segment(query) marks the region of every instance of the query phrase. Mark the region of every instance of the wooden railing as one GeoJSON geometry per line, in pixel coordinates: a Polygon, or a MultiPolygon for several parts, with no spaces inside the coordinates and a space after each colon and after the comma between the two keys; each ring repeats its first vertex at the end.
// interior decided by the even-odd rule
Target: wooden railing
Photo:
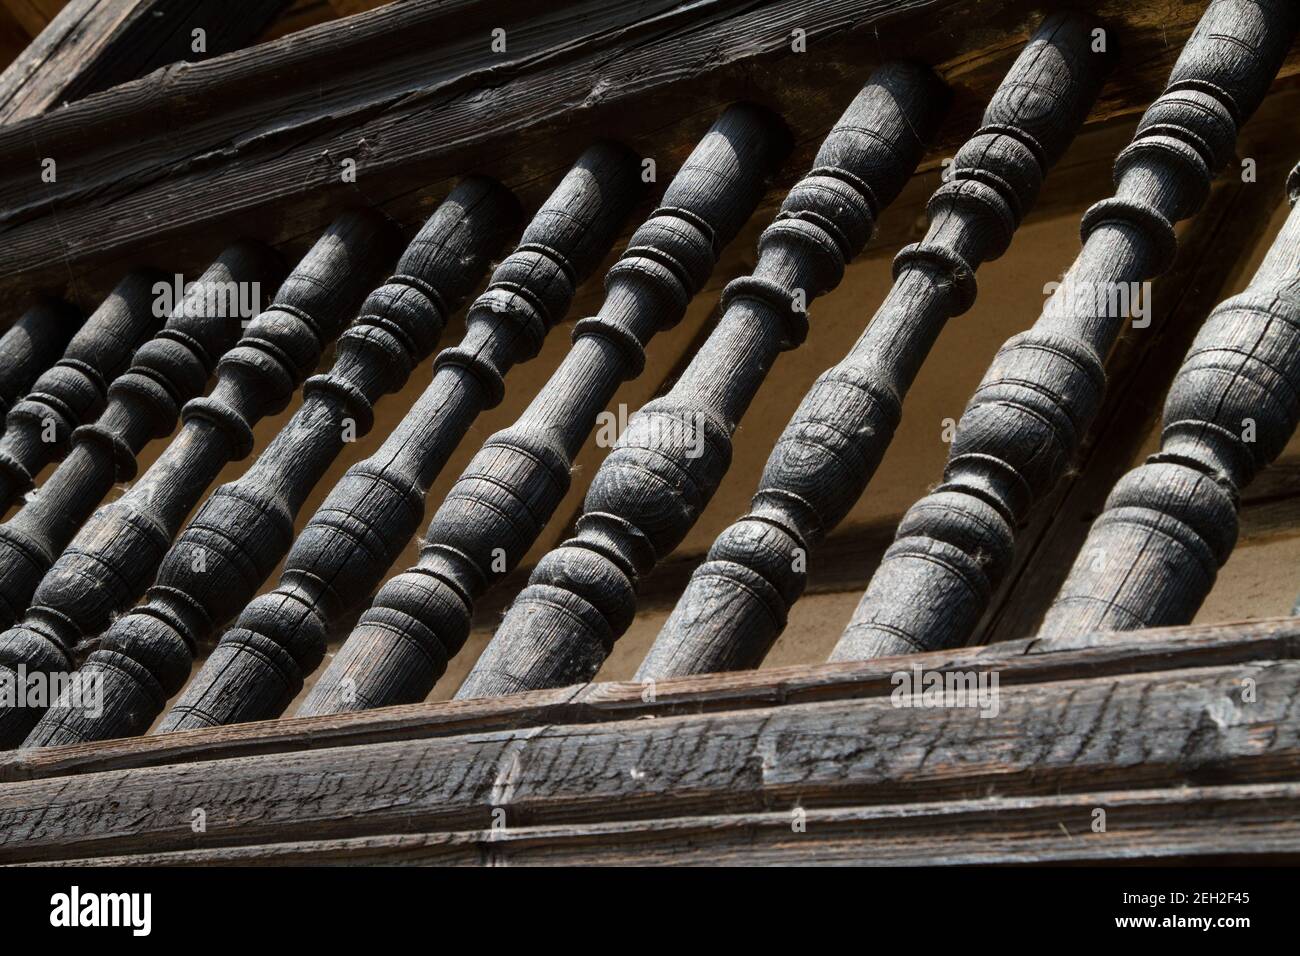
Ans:
{"type": "MultiPolygon", "coordinates": [[[[161,139],[146,131],[161,91],[150,76],[0,130],[0,224],[11,239],[0,294],[48,293],[0,342],[0,506],[20,503],[0,535],[0,748],[23,748],[0,758],[0,862],[101,858],[121,862],[491,861],[806,859],[976,861],[1222,856],[1230,825],[1240,858],[1296,854],[1298,625],[1286,620],[1151,632],[1192,620],[1234,544],[1239,500],[1256,473],[1276,460],[1300,423],[1300,209],[1289,215],[1246,291],[1225,300],[1220,285],[1177,300],[1178,321],[1203,327],[1183,362],[1149,387],[1168,391],[1160,451],[1118,483],[1044,619],[985,649],[945,650],[975,639],[1000,590],[1023,590],[1017,547],[1094,432],[1129,295],[1163,272],[1184,283],[1175,225],[1231,203],[1216,182],[1252,113],[1285,130],[1294,96],[1269,111],[1265,95],[1290,60],[1300,7],[1288,0],[1174,2],[1164,29],[1187,44],[1144,60],[1114,47],[1150,48],[1142,13],[1048,13],[1031,36],[975,53],[927,31],[909,52],[956,70],[896,60],[825,83],[803,111],[756,79],[740,97],[727,71],[778,61],[775,42],[740,43],[755,28],[822,37],[832,59],[864,30],[911,28],[956,4],[797,0],[664,2],[521,11],[492,4],[401,5],[181,70],[171,84],[194,83],[192,115],[161,139]],[[867,489],[902,417],[903,401],[949,319],[973,307],[978,267],[1003,255],[1081,127],[1146,107],[1131,142],[1114,156],[1115,193],[1082,216],[1083,247],[1034,324],[1005,342],[958,424],[942,483],[870,541],[832,535],[867,489]],[[855,255],[898,246],[892,287],[850,352],[817,379],[774,448],[747,514],[734,514],[702,563],[657,586],[672,612],[632,683],[587,685],[644,608],[646,579],[686,539],[730,468],[734,433],[783,353],[803,343],[811,302],[838,286],[855,255]],[[487,439],[436,508],[413,565],[388,577],[424,519],[426,495],[479,416],[507,396],[506,373],[542,350],[640,209],[643,218],[606,274],[601,306],[574,326],[572,347],[515,422],[487,439]],[[645,367],[649,343],[717,290],[717,319],[596,470],[567,541],[546,538],[598,416],[645,367]],[[858,549],[847,592],[875,571],[828,665],[755,673],[809,583],[812,560],[858,549]],[[405,385],[491,269],[458,343],[432,358],[431,380],[373,454],[353,461],[313,515],[312,491],[374,422],[375,403],[405,385]],[[381,130],[367,192],[320,189],[282,133],[313,122],[312,159],[358,158],[321,145],[381,130]],[[421,704],[461,650],[491,588],[507,593],[504,619],[451,704],[421,704]],[[206,285],[275,284],[306,238],[316,240],[248,328],[204,308],[206,285]],[[75,239],[76,300],[118,285],[86,319],[47,289],[53,218],[75,239]],[[170,314],[157,308],[157,269],[139,263],[171,242],[182,268],[202,252],[209,269],[170,314]],[[62,156],[52,188],[32,199],[2,162],[18,142],[62,156]],[[692,64],[706,42],[719,62],[681,80],[641,80],[647,54],[692,64]],[[644,127],[662,118],[659,163],[672,179],[650,207],[644,127]],[[976,703],[926,702],[929,673],[967,677],[976,703]],[[927,204],[913,174],[935,158],[932,148],[958,148],[927,204]],[[339,628],[348,635],[291,720],[275,722],[322,663],[339,628]],[[181,427],[126,493],[100,507],[115,483],[134,480],[137,454],[181,427]],[[479,32],[504,21],[507,57],[484,66],[479,32]],[[216,819],[201,841],[176,827],[185,802],[216,819]],[[1021,850],[964,849],[952,833],[1014,837],[1021,850]],[[756,238],[751,219],[768,222],[743,269],[730,240],[756,238]],[[561,122],[594,70],[606,87],[561,122]],[[253,426],[288,409],[273,438],[258,449],[253,426]],[[916,231],[876,223],[896,199],[916,231]],[[208,493],[226,464],[252,457],[246,472],[208,493]],[[136,125],[141,139],[129,156],[108,142],[136,125]],[[513,252],[492,267],[531,207],[537,210],[513,252]],[[310,92],[327,51],[338,82],[310,92]],[[614,116],[655,96],[667,112],[614,116]],[[1130,66],[1114,91],[1102,83],[1117,58],[1130,66]],[[539,541],[554,548],[531,569],[519,567],[539,541]],[[1090,828],[1099,807],[1119,824],[1090,828]]],[[[1006,0],[988,8],[1013,19],[1037,5],[1006,0]]]]}

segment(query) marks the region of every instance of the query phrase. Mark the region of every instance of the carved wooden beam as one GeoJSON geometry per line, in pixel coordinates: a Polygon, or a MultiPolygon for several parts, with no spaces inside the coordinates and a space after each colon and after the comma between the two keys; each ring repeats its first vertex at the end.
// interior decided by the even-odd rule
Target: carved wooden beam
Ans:
{"type": "Polygon", "coordinates": [[[287,0],[242,0],[235,16],[227,0],[70,0],[40,31],[31,44],[0,75],[0,124],[41,114],[51,108],[137,78],[172,63],[198,60],[235,50],[256,38],[287,4],[287,0]],[[197,50],[194,29],[203,29],[202,50],[197,50]]]}
{"type": "Polygon", "coordinates": [[[303,404],[240,479],[215,489],[164,558],[143,605],[115,622],[86,660],[80,674],[103,683],[103,711],[95,714],[63,698],[53,704],[28,737],[27,747],[143,733],[187,679],[198,647],[245,606],[290,549],[295,518],[305,498],[346,444],[372,427],[374,402],[404,385],[411,371],[432,353],[448,317],[459,308],[517,226],[520,210],[513,195],[493,180],[471,176],[462,181],[432,215],[398,260],[396,275],[369,296],[353,324],[339,337],[333,369],[305,381],[303,404]]]}
{"type": "Polygon", "coordinates": [[[751,105],[729,107],[698,145],[665,191],[660,207],[642,224],[606,279],[607,296],[598,314],[576,324],[572,349],[517,422],[489,438],[450,491],[429,525],[417,565],[387,582],[303,704],[300,714],[360,709],[422,699],[467,638],[474,600],[522,559],[569,488],[571,463],[620,384],[640,373],[645,363],[644,347],[657,332],[678,322],[713,268],[719,252],[752,213],[764,191],[766,179],[786,152],[785,130],[772,114],[751,105]]]}
{"type": "MultiPolygon", "coordinates": [[[[0,594],[35,594],[21,624],[0,635],[0,678],[13,676],[20,664],[29,675],[72,668],[74,648],[82,639],[99,633],[146,590],[181,523],[225,464],[247,456],[253,448],[252,427],[263,417],[282,410],[392,258],[398,233],[380,216],[369,211],[349,211],[340,216],[307,253],[280,287],[271,306],[252,321],[241,340],[218,364],[217,381],[209,395],[185,403],[182,430],[131,490],[94,514],[43,578],[43,563],[28,564],[21,551],[0,557],[0,594]]],[[[0,747],[20,743],[41,714],[37,708],[0,708],[0,747]]],[[[12,624],[27,602],[12,607],[0,600],[6,624],[12,624]]]]}
{"type": "MultiPolygon", "coordinates": [[[[261,243],[241,242],[229,248],[176,302],[163,329],[136,352],[130,368],[109,385],[107,407],[94,423],[81,426],[72,433],[72,450],[36,493],[10,520],[0,526],[0,578],[7,610],[4,619],[7,625],[20,615],[45,573],[116,482],[130,482],[137,473],[136,453],[151,439],[169,436],[177,423],[183,403],[201,394],[218,360],[236,343],[241,333],[241,316],[253,316],[260,310],[260,286],[273,287],[284,274],[278,255],[261,243]]],[[[166,302],[155,287],[154,309],[166,302]]]]}
{"type": "Polygon", "coordinates": [[[35,477],[46,464],[63,458],[69,450],[71,433],[77,427],[96,418],[106,405],[109,384],[125,370],[135,350],[162,325],[162,317],[155,314],[153,286],[166,277],[154,269],[139,269],[126,276],[73,337],[58,362],[39,376],[28,395],[8,412],[4,436],[0,440],[0,513],[9,508],[18,498],[33,487],[35,477]]]}
{"type": "Polygon", "coordinates": [[[1031,508],[1067,470],[1097,410],[1105,382],[1104,361],[1129,314],[1120,304],[1141,293],[1141,284],[1169,268],[1178,247],[1173,224],[1196,213],[1207,198],[1211,179],[1231,156],[1238,129],[1263,98],[1300,23],[1300,6],[1279,0],[1213,0],[1179,58],[1166,91],[1149,107],[1132,142],[1116,159],[1117,194],[1091,208],[1083,219],[1084,247],[1033,327],[1003,345],[959,422],[942,485],[911,508],[832,656],[838,660],[942,647],[969,637],[1013,556],[1016,532],[1031,508]]]}
{"type": "Polygon", "coordinates": [[[809,554],[846,515],[864,491],[890,443],[909,386],[947,320],[971,307],[976,293],[974,274],[981,263],[1004,254],[1024,214],[1033,204],[1049,168],[1067,148],[1099,90],[1109,57],[1094,50],[1094,21],[1073,14],[1049,17],[1020,55],[987,106],[981,127],[955,155],[949,179],[932,196],[927,236],[897,255],[893,288],[847,356],[820,376],[774,447],[748,513],[720,535],[695,573],[639,670],[638,678],[652,679],[757,666],[785,626],[788,611],[807,586],[809,554]]]}
{"type": "MultiPolygon", "coordinates": [[[[1161,449],[1117,483],[1040,627],[1045,636],[1084,629],[1124,630],[1188,622],[1201,605],[1237,541],[1239,496],[1258,471],[1280,454],[1300,423],[1300,207],[1294,208],[1246,290],[1218,305],[1200,330],[1174,380],[1166,400],[1161,449]]],[[[1297,165],[1287,186],[1293,206],[1300,197],[1300,169],[1297,165]]]]}
{"type": "Polygon", "coordinates": [[[722,295],[720,320],[671,389],[636,413],[593,479],[574,536],[543,558],[457,694],[459,698],[486,697],[591,679],[636,615],[638,581],[681,542],[716,491],[731,462],[731,436],[780,352],[801,345],[808,331],[807,305],[839,284],[846,265],[866,244],[880,211],[894,199],[911,174],[948,103],[948,93],[928,69],[892,63],[878,70],[841,116],[820,149],[810,172],[790,191],[777,217],[759,239],[759,260],[752,274],[732,281],[722,295]]]}
{"type": "MultiPolygon", "coordinates": [[[[55,299],[46,299],[39,302],[26,311],[0,339],[0,415],[7,415],[16,400],[26,393],[37,377],[60,357],[72,336],[82,325],[85,317],[68,303],[55,299]]],[[[7,423],[0,420],[0,433],[7,423]]]]}
{"type": "Polygon", "coordinates": [[[331,622],[367,601],[423,520],[425,497],[434,479],[479,413],[501,401],[509,368],[536,355],[549,331],[565,317],[578,285],[601,263],[643,189],[640,160],[623,147],[601,142],[585,152],[534,217],[516,250],[496,269],[486,291],[469,307],[464,340],[438,354],[429,386],[374,455],[350,467],[307,525],[288,554],[278,588],[251,602],[161,723],[159,732],[278,716],[302,687],[303,676],[314,671],[323,658],[331,622]]]}

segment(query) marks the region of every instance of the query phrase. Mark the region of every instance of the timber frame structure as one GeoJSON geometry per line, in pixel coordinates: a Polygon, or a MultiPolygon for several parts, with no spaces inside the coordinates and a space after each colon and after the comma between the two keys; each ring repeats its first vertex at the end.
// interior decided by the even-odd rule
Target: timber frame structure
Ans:
{"type": "Polygon", "coordinates": [[[1300,465],[1300,8],[1293,0],[565,0],[254,0],[232,7],[203,0],[0,1],[0,309],[11,318],[0,358],[0,865],[1296,863],[1300,856],[1300,465]]]}

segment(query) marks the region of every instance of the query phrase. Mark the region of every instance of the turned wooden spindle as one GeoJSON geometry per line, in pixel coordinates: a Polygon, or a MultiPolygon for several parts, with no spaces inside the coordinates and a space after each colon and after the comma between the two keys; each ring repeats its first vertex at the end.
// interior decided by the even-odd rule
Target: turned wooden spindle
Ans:
{"type": "Polygon", "coordinates": [[[295,518],[305,498],[350,439],[366,433],[373,424],[373,403],[403,386],[414,368],[432,353],[446,321],[470,293],[516,227],[520,210],[514,195],[493,180],[472,176],[461,181],[432,215],[398,260],[397,274],[367,298],[357,319],[339,338],[332,370],[305,381],[303,404],[240,479],[217,488],[201,506],[163,560],[143,605],[113,623],[80,670],[103,682],[104,708],[99,716],[57,701],[28,736],[27,747],[135,735],[144,732],[189,676],[197,649],[246,605],[290,549],[295,518]]]}
{"type": "MultiPolygon", "coordinates": [[[[283,276],[279,257],[272,249],[257,243],[245,242],[228,248],[182,297],[161,331],[137,351],[130,367],[109,386],[107,407],[94,423],[81,426],[72,433],[72,449],[39,490],[11,519],[0,526],[0,584],[6,626],[21,615],[45,572],[116,482],[129,482],[137,472],[135,455],[150,439],[168,436],[178,420],[182,404],[201,393],[218,359],[238,340],[241,330],[240,303],[249,296],[251,282],[272,287],[283,276]]],[[[254,313],[261,303],[251,302],[254,313]]]]}
{"type": "MultiPolygon", "coordinates": [[[[0,635],[0,667],[10,671],[21,665],[29,674],[74,668],[73,650],[83,638],[97,634],[144,593],[184,518],[227,462],[248,456],[253,446],[252,427],[261,419],[284,409],[303,380],[315,369],[324,349],[337,335],[395,256],[399,234],[380,214],[365,210],[343,213],[315,243],[276,292],[272,305],[251,322],[240,341],[217,364],[217,380],[209,395],[188,401],[182,409],[183,428],[143,476],[121,497],[101,508],[89,519],[43,578],[35,571],[39,583],[21,623],[0,635]]],[[[19,744],[40,716],[39,708],[0,709],[0,747],[19,744]]],[[[0,592],[30,593],[30,585],[12,576],[24,574],[24,567],[0,560],[0,592]]],[[[10,611],[1,601],[0,612],[10,611]]]]}
{"type": "Polygon", "coordinates": [[[323,659],[330,624],[367,601],[424,519],[424,498],[443,465],[481,411],[499,404],[504,394],[504,377],[513,365],[535,357],[549,331],[566,315],[577,287],[603,259],[643,189],[638,158],[622,147],[603,142],[586,151],[535,215],[517,247],[494,272],[486,291],[469,307],[463,341],[435,357],[433,381],[374,455],[350,467],[300,534],[287,557],[278,587],[247,606],[162,721],[158,732],[269,718],[280,715],[323,659]]]}
{"type": "MultiPolygon", "coordinates": [[[[15,402],[28,391],[35,379],[59,358],[72,336],[80,327],[84,319],[81,312],[64,301],[56,299],[42,299],[25,312],[0,339],[0,416],[6,417],[15,402]]],[[[0,433],[5,429],[5,421],[0,420],[0,433]]]]}
{"type": "Polygon", "coordinates": [[[1161,449],[1116,484],[1038,632],[1047,637],[1098,630],[1125,630],[1190,622],[1236,543],[1239,494],[1255,475],[1284,449],[1300,421],[1300,205],[1300,168],[1294,168],[1287,185],[1293,209],[1246,290],[1216,306],[1199,331],[1170,388],[1165,405],[1161,449]]]}
{"type": "Polygon", "coordinates": [[[515,424],[488,439],[438,509],[424,538],[419,564],[387,582],[299,709],[299,714],[330,713],[421,700],[469,635],[473,601],[521,560],[569,489],[571,464],[620,383],[639,374],[645,364],[644,347],[657,332],[680,321],[690,301],[708,279],[719,252],[752,213],[765,190],[765,181],[787,150],[787,133],[775,117],[755,106],[739,105],[728,108],[696,147],[669,186],[658,209],[635,232],[626,251],[606,276],[607,296],[598,314],[576,323],[573,345],[563,362],[515,424]]]}
{"type": "Polygon", "coordinates": [[[136,349],[160,327],[164,316],[155,315],[153,285],[167,278],[155,269],[138,269],[127,275],[74,335],[57,363],[39,375],[28,394],[8,412],[4,434],[0,441],[0,514],[7,510],[22,495],[33,488],[36,475],[50,462],[62,459],[69,452],[72,430],[88,421],[93,421],[105,408],[109,383],[124,371],[136,349]]]}
{"type": "Polygon", "coordinates": [[[957,152],[946,180],[929,200],[927,235],[896,255],[892,289],[846,357],[821,375],[806,395],[769,456],[749,512],[721,533],[695,573],[638,671],[638,680],[757,667],[785,626],[790,607],[803,594],[813,550],[860,499],[892,439],[904,396],[946,322],[974,305],[977,267],[1004,254],[1020,221],[1034,203],[1046,173],[1069,145],[1097,95],[1110,58],[1093,50],[1093,20],[1068,13],[1048,17],[1023,50],[988,103],[980,127],[957,152]]]}
{"type": "Polygon", "coordinates": [[[892,201],[910,177],[948,103],[948,92],[928,69],[904,64],[889,64],[877,70],[826,137],[808,174],[791,189],[774,221],[760,236],[758,261],[752,274],[732,281],[723,292],[719,322],[669,392],[638,410],[592,480],[574,536],[543,557],[456,696],[487,697],[590,680],[635,616],[638,581],[681,542],[716,491],[731,462],[731,436],[780,352],[801,345],[808,331],[807,304],[839,284],[846,265],[869,240],[879,212],[892,201]]]}
{"type": "Polygon", "coordinates": [[[969,638],[1013,557],[1016,528],[1070,466],[1099,405],[1105,383],[1104,362],[1128,316],[1115,290],[1136,288],[1168,268],[1177,251],[1174,223],[1192,216],[1205,202],[1214,175],[1232,156],[1238,128],[1256,109],[1281,63],[1300,19],[1300,6],[1289,0],[1215,0],[1208,8],[1175,64],[1167,88],[1144,114],[1133,140],[1116,158],[1116,195],[1092,207],[1083,218],[1084,247],[1033,327],[1005,342],[960,419],[942,484],[905,513],[898,532],[833,653],[832,660],[857,659],[952,646],[969,638]]]}

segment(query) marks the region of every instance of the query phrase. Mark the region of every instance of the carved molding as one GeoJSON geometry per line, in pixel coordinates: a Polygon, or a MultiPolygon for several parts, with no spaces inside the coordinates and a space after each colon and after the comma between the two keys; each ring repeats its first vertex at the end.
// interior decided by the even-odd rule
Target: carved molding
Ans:
{"type": "Polygon", "coordinates": [[[951,646],[969,637],[1012,558],[1017,526],[1069,468],[1098,407],[1105,383],[1104,362],[1127,317],[1111,290],[1142,283],[1166,270],[1176,254],[1175,223],[1192,215],[1203,205],[1213,177],[1232,156],[1239,126],[1254,112],[1280,65],[1296,29],[1300,8],[1289,0],[1213,0],[1174,66],[1168,87],[1146,112],[1130,145],[1116,158],[1116,196],[1095,205],[1083,218],[1084,247],[1033,328],[1006,341],[959,421],[942,486],[910,508],[831,658],[837,661],[951,646]]]}
{"type": "Polygon", "coordinates": [[[987,105],[981,125],[955,155],[950,174],[929,201],[929,229],[921,241],[902,250],[895,260],[895,285],[846,357],[821,375],[802,402],[768,459],[749,513],[721,533],[696,571],[636,675],[644,679],[756,667],[784,628],[789,609],[805,590],[812,553],[861,497],[891,441],[908,388],[947,320],[967,310],[975,302],[975,269],[1005,252],[1020,221],[1032,206],[1049,168],[1067,148],[1099,91],[1109,57],[1093,50],[1093,20],[1069,14],[1049,17],[1021,53],[987,105]]]}
{"type": "Polygon", "coordinates": [[[1300,168],[1296,166],[1287,185],[1293,209],[1246,290],[1216,306],[1199,331],[1170,388],[1164,410],[1161,450],[1117,482],[1039,630],[1043,636],[1098,630],[1125,630],[1190,622],[1236,543],[1240,494],[1257,473],[1279,455],[1300,423],[1300,205],[1300,168]]]}
{"type": "Polygon", "coordinates": [[[602,142],[586,150],[536,214],[513,253],[497,267],[485,292],[469,307],[463,341],[436,356],[432,381],[375,455],[350,467],[292,545],[277,589],[250,602],[161,724],[159,732],[278,717],[322,660],[331,622],[368,600],[424,519],[424,500],[430,486],[479,413],[501,402],[509,368],[536,355],[549,331],[565,317],[578,286],[605,257],[643,188],[639,159],[623,147],[602,142]]]}
{"type": "Polygon", "coordinates": [[[641,373],[646,343],[660,330],[677,323],[713,268],[717,254],[750,216],[764,192],[765,181],[787,150],[785,130],[771,114],[754,106],[738,105],[726,110],[692,152],[665,192],[661,205],[634,234],[626,251],[606,277],[607,296],[598,314],[576,323],[573,347],[516,424],[492,436],[463,473],[431,521],[417,565],[387,582],[299,710],[299,714],[337,712],[423,699],[468,636],[473,601],[521,560],[568,490],[572,462],[620,383],[641,373]]]}
{"type": "Polygon", "coordinates": [[[807,305],[839,284],[846,265],[869,240],[879,211],[890,203],[911,175],[948,104],[948,92],[927,68],[889,63],[874,74],[827,135],[808,174],[791,189],[776,218],[759,239],[759,260],[752,274],[733,280],[722,294],[722,318],[669,392],[640,408],[592,480],[575,535],[543,558],[457,694],[460,698],[487,697],[590,680],[635,617],[638,582],[684,538],[715,493],[731,462],[731,435],[781,351],[802,344],[808,330],[807,305]]]}
{"type": "MultiPolygon", "coordinates": [[[[316,242],[277,291],[272,305],[252,321],[241,339],[217,364],[217,381],[208,396],[189,400],[182,409],[183,428],[145,474],[121,497],[101,508],[88,520],[45,575],[43,562],[0,555],[4,578],[0,593],[33,594],[20,625],[0,634],[0,667],[11,670],[21,664],[31,673],[72,668],[73,650],[83,638],[97,634],[144,593],[183,520],[225,464],[247,456],[252,450],[252,427],[263,417],[281,411],[391,260],[397,233],[379,214],[363,210],[344,213],[316,242]]],[[[0,709],[0,746],[19,744],[41,714],[37,708],[0,709]]],[[[0,603],[7,625],[24,609],[0,603]]]]}

